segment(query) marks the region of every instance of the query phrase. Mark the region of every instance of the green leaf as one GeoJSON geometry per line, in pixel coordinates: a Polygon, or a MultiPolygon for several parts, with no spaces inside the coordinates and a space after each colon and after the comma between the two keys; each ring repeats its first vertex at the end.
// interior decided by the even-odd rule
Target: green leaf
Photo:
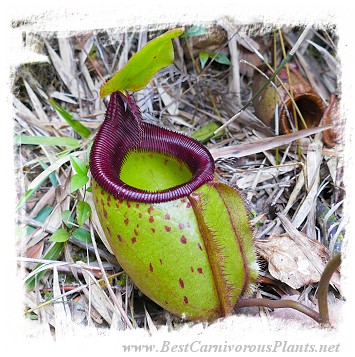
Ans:
{"type": "Polygon", "coordinates": [[[125,274],[120,275],[122,276],[117,277],[116,284],[123,287],[126,286],[127,280],[127,275],[125,274]]]}
{"type": "Polygon", "coordinates": [[[16,210],[23,206],[24,203],[33,195],[52,172],[56,170],[65,163],[70,160],[70,158],[67,153],[67,151],[62,152],[58,154],[58,159],[40,174],[30,183],[29,188],[20,200],[16,206],[16,210]]]}
{"type": "MultiPolygon", "coordinates": [[[[60,242],[56,242],[51,246],[47,252],[43,257],[44,260],[57,260],[61,254],[64,246],[64,243],[60,242]]],[[[32,290],[45,274],[48,270],[43,270],[39,272],[39,273],[32,276],[26,280],[25,285],[28,290],[32,290]]],[[[44,264],[38,264],[34,270],[35,270],[42,266],[44,264]]]]}
{"type": "Polygon", "coordinates": [[[27,191],[26,192],[19,201],[17,205],[16,206],[16,210],[20,208],[38,189],[47,178],[48,177],[44,177],[43,179],[39,181],[37,185],[32,189],[30,189],[27,191]]]}
{"type": "Polygon", "coordinates": [[[75,174],[77,175],[72,176],[71,180],[70,189],[70,193],[72,193],[78,189],[83,188],[81,187],[85,186],[89,179],[87,175],[79,174],[75,174]]]}
{"type": "Polygon", "coordinates": [[[50,98],[49,101],[52,106],[58,113],[73,129],[76,133],[85,138],[89,137],[91,133],[91,131],[78,121],[73,119],[73,116],[63,108],[52,98],[50,98]]]}
{"type": "Polygon", "coordinates": [[[190,37],[200,36],[205,34],[209,31],[208,30],[205,26],[201,25],[194,25],[188,29],[181,37],[181,38],[190,37]]]}
{"type": "Polygon", "coordinates": [[[71,156],[70,159],[71,164],[77,174],[86,175],[87,173],[87,166],[82,160],[75,156],[71,156]]]}
{"type": "MultiPolygon", "coordinates": [[[[34,220],[38,222],[43,223],[52,211],[54,209],[49,205],[47,204],[42,208],[34,218],[34,220]]],[[[31,232],[36,229],[33,226],[29,225],[28,226],[27,231],[27,235],[31,233],[31,232]]]]}
{"type": "Polygon", "coordinates": [[[36,145],[42,145],[63,146],[78,147],[80,146],[80,142],[76,139],[74,138],[50,136],[35,136],[19,135],[15,135],[14,137],[15,143],[21,145],[21,144],[36,145]]]}
{"type": "Polygon", "coordinates": [[[231,63],[227,56],[225,54],[221,53],[218,53],[216,56],[216,53],[210,53],[203,51],[202,50],[199,54],[200,62],[201,62],[201,66],[203,69],[206,63],[209,58],[214,60],[214,61],[219,63],[221,64],[230,65],[231,63]]]}
{"type": "Polygon", "coordinates": [[[89,204],[88,203],[83,201],[79,201],[77,205],[76,211],[77,213],[77,221],[80,227],[81,227],[90,216],[91,212],[91,208],[89,204]]]}
{"type": "Polygon", "coordinates": [[[86,153],[86,157],[89,158],[90,156],[91,151],[94,140],[92,139],[88,144],[86,153]]]}
{"type": "Polygon", "coordinates": [[[74,238],[75,238],[80,241],[87,243],[91,243],[91,236],[90,232],[86,230],[81,228],[78,228],[74,230],[72,234],[74,238]]]}
{"type": "MultiPolygon", "coordinates": [[[[52,184],[55,188],[58,187],[59,184],[56,177],[55,172],[51,172],[49,175],[49,178],[52,184]]],[[[48,165],[41,160],[39,158],[39,162],[41,166],[44,170],[48,168],[50,166],[48,165]]]]}
{"type": "MultiPolygon", "coordinates": [[[[227,56],[223,53],[218,53],[218,54],[214,60],[219,63],[221,64],[230,65],[231,63],[227,56]]],[[[215,56],[214,55],[212,56],[211,57],[211,58],[215,56]]]]}
{"type": "Polygon", "coordinates": [[[62,228],[60,228],[53,234],[49,240],[49,241],[54,242],[64,242],[68,241],[70,236],[68,231],[66,229],[62,228]]]}
{"type": "Polygon", "coordinates": [[[174,52],[172,43],[172,39],[181,35],[185,31],[181,28],[177,28],[169,31],[148,42],[142,49],[132,56],[124,67],[116,73],[113,76],[100,90],[100,96],[102,98],[113,92],[118,91],[124,92],[127,91],[138,91],[144,88],[155,74],[160,69],[173,63],[174,57],[174,52]]]}
{"type": "MultiPolygon", "coordinates": [[[[214,131],[218,129],[220,125],[215,122],[211,122],[197,130],[196,132],[191,135],[191,136],[197,140],[202,141],[206,138],[210,136],[214,131]]],[[[224,131],[220,131],[216,136],[213,137],[218,137],[224,134],[224,131]]]]}
{"type": "Polygon", "coordinates": [[[85,190],[88,192],[92,192],[92,186],[90,186],[85,190]]]}
{"type": "Polygon", "coordinates": [[[65,210],[61,213],[61,217],[64,224],[69,228],[71,228],[73,226],[72,224],[74,220],[74,219],[71,215],[71,211],[69,210],[65,210]]]}
{"type": "Polygon", "coordinates": [[[210,54],[204,51],[201,51],[199,54],[200,64],[201,62],[201,66],[203,69],[208,60],[210,55],[208,55],[210,54]]]}

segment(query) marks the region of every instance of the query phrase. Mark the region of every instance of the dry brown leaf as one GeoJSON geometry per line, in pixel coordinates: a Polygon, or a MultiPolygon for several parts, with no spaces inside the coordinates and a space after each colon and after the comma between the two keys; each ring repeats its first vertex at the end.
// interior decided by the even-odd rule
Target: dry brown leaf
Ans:
{"type": "Polygon", "coordinates": [[[25,256],[28,258],[34,258],[32,259],[41,258],[42,256],[42,254],[44,246],[44,242],[42,241],[40,241],[40,242],[30,247],[26,250],[25,256]]]}
{"type": "Polygon", "coordinates": [[[315,239],[315,231],[314,227],[315,223],[315,215],[316,199],[319,188],[319,182],[320,178],[319,173],[322,156],[321,149],[322,151],[322,146],[320,142],[314,142],[309,145],[307,152],[307,159],[306,163],[307,171],[307,183],[308,191],[307,195],[303,201],[299,206],[292,220],[293,225],[297,228],[301,225],[304,220],[307,219],[307,234],[310,238],[315,239]]]}
{"type": "Polygon", "coordinates": [[[41,210],[42,209],[47,205],[52,205],[55,198],[55,187],[53,186],[49,188],[49,189],[39,200],[36,204],[33,209],[29,215],[31,218],[35,218],[41,210]]]}
{"type": "MultiPolygon", "coordinates": [[[[74,331],[73,330],[71,314],[67,302],[66,297],[61,297],[63,298],[57,300],[53,305],[54,316],[56,325],[55,326],[55,333],[56,341],[62,340],[64,338],[68,336],[72,336],[74,331]]],[[[57,267],[53,267],[53,295],[54,299],[59,298],[62,293],[60,287],[59,277],[57,267]]]]}
{"type": "MultiPolygon", "coordinates": [[[[162,87],[161,85],[157,85],[157,89],[165,106],[167,110],[170,115],[178,115],[179,113],[178,104],[174,98],[174,97],[169,94],[167,88],[162,87]]],[[[158,80],[154,82],[158,84],[158,80]]]]}
{"type": "Polygon", "coordinates": [[[254,69],[251,65],[255,66],[256,67],[260,66],[262,64],[262,60],[253,52],[240,46],[239,51],[240,49],[240,59],[244,61],[240,63],[240,71],[242,75],[245,75],[249,77],[252,77],[254,73],[254,69]]]}
{"type": "Polygon", "coordinates": [[[83,268],[83,276],[85,280],[86,284],[90,285],[89,288],[82,290],[87,297],[92,306],[110,326],[112,321],[112,315],[115,310],[113,305],[108,297],[98,283],[92,274],[87,271],[83,268]]]}
{"type": "Polygon", "coordinates": [[[26,80],[24,80],[24,84],[31,101],[35,110],[40,121],[44,121],[45,122],[49,121],[49,120],[43,108],[42,104],[33,90],[26,80]]]}
{"type": "Polygon", "coordinates": [[[237,158],[258,153],[269,150],[282,145],[287,144],[304,137],[318,133],[330,128],[330,126],[323,126],[314,128],[299,130],[299,131],[288,134],[260,139],[250,143],[235,145],[212,149],[210,151],[212,155],[215,160],[219,158],[226,157],[235,157],[237,158]]]}
{"type": "MultiPolygon", "coordinates": [[[[311,239],[306,235],[298,231],[290,220],[285,216],[281,213],[279,213],[278,216],[286,231],[290,236],[296,243],[300,248],[305,256],[309,259],[320,274],[322,274],[326,265],[331,258],[329,250],[323,245],[317,241],[311,239]],[[319,252],[319,254],[314,254],[315,252],[319,252]]],[[[336,273],[334,273],[330,282],[332,284],[341,292],[340,287],[340,274],[338,270],[336,273]]]]}
{"type": "Polygon", "coordinates": [[[291,165],[287,166],[269,167],[262,168],[255,170],[243,173],[239,178],[235,180],[236,185],[241,189],[245,189],[251,187],[257,176],[257,184],[263,183],[268,180],[277,178],[282,175],[295,169],[295,166],[291,165]]]}
{"type": "MultiPolygon", "coordinates": [[[[285,283],[294,289],[298,289],[303,286],[318,282],[326,264],[330,258],[329,252],[325,246],[316,241],[311,240],[305,235],[300,233],[303,237],[301,242],[297,242],[298,236],[296,240],[288,234],[274,235],[265,240],[256,240],[255,245],[258,253],[269,263],[268,268],[271,275],[275,278],[285,283]],[[303,252],[306,248],[308,253],[303,252]],[[322,267],[320,272],[320,267],[322,267]]],[[[338,289],[340,284],[340,277],[338,271],[333,277],[331,281],[338,289]]]]}
{"type": "Polygon", "coordinates": [[[39,295],[37,292],[33,291],[25,291],[24,302],[24,303],[28,308],[37,310],[34,312],[39,316],[39,320],[43,323],[47,322],[50,325],[55,327],[55,323],[56,323],[54,315],[53,305],[45,305],[40,307],[42,308],[36,309],[36,308],[43,302],[42,298],[37,295],[39,295]]]}
{"type": "Polygon", "coordinates": [[[69,306],[71,310],[72,319],[75,323],[79,325],[82,324],[86,317],[85,306],[85,302],[83,296],[84,295],[79,295],[72,300],[74,304],[70,304],[69,306]]]}
{"type": "Polygon", "coordinates": [[[69,38],[65,38],[59,37],[58,42],[60,50],[60,57],[51,46],[48,41],[44,39],[44,42],[47,48],[48,54],[56,71],[67,87],[70,91],[73,96],[79,98],[85,98],[85,92],[83,88],[81,83],[75,73],[74,52],[69,38]]]}

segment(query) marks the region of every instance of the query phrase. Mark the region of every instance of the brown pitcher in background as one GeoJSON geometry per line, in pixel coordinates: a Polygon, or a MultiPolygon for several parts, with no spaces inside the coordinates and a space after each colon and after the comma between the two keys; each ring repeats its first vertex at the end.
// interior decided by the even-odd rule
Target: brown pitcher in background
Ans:
{"type": "MultiPolygon", "coordinates": [[[[298,108],[302,115],[304,123],[297,113],[296,117],[299,129],[309,128],[318,126],[322,119],[322,124],[332,124],[338,119],[339,113],[338,114],[339,107],[338,102],[334,95],[332,95],[328,109],[320,96],[316,93],[312,87],[300,73],[297,69],[295,65],[290,65],[290,80],[294,99],[298,108]],[[323,118],[324,114],[327,117],[323,118]]],[[[254,102],[255,113],[259,119],[271,128],[275,129],[275,109],[277,103],[279,110],[279,134],[286,134],[292,132],[296,126],[291,99],[283,87],[277,79],[276,85],[279,95],[272,85],[266,88],[254,102]]],[[[329,147],[333,147],[338,140],[340,135],[336,130],[340,128],[325,130],[323,137],[325,144],[329,147]]],[[[266,79],[260,72],[254,72],[254,78],[253,91],[254,93],[265,83],[266,79]]],[[[286,67],[280,71],[278,76],[283,83],[288,92],[290,92],[289,80],[287,74],[286,67]]],[[[268,77],[272,74],[267,66],[259,67],[268,77]]]]}

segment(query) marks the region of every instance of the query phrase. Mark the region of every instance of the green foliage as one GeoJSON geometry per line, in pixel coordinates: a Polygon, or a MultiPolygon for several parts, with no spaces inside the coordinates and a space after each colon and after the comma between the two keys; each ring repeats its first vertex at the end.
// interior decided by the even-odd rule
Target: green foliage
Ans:
{"type": "Polygon", "coordinates": [[[85,243],[91,243],[91,236],[90,232],[82,228],[76,228],[72,233],[73,237],[80,241],[84,242],[85,243]]]}
{"type": "Polygon", "coordinates": [[[71,164],[73,168],[77,174],[86,175],[88,170],[87,171],[87,166],[82,160],[75,156],[71,156],[70,159],[71,164]]]}
{"type": "Polygon", "coordinates": [[[63,119],[72,127],[75,132],[84,138],[88,138],[91,133],[92,132],[78,121],[73,119],[73,116],[63,108],[52,98],[50,98],[49,101],[52,106],[63,119]]]}
{"type": "MultiPolygon", "coordinates": [[[[258,213],[253,209],[251,209],[249,213],[249,219],[252,220],[258,216],[258,213]]],[[[260,227],[264,224],[263,223],[261,219],[260,222],[254,222],[254,227],[260,227]]]]}
{"type": "MultiPolygon", "coordinates": [[[[64,245],[64,243],[62,242],[55,242],[49,249],[45,255],[44,255],[43,259],[48,261],[53,260],[57,260],[62,253],[64,245]]],[[[32,290],[39,281],[40,281],[47,271],[46,269],[39,271],[38,273],[31,276],[26,280],[25,285],[28,290],[32,290]]],[[[43,265],[44,264],[38,264],[34,270],[35,273],[35,271],[40,269],[43,265]]]]}
{"type": "Polygon", "coordinates": [[[117,285],[122,287],[126,286],[127,280],[127,275],[125,274],[120,275],[118,278],[117,276],[116,283],[117,285]]]}
{"type": "MultiPolygon", "coordinates": [[[[49,178],[52,184],[52,186],[57,187],[58,187],[59,184],[56,177],[55,172],[51,172],[49,175],[49,178]]],[[[39,158],[39,162],[41,166],[45,171],[49,166],[41,160],[39,158]]]]}
{"type": "MultiPolygon", "coordinates": [[[[215,59],[213,60],[221,64],[230,65],[231,63],[227,56],[223,53],[218,53],[215,59]]],[[[215,55],[215,53],[214,53],[210,55],[210,58],[213,58],[215,55]]]]}
{"type": "MultiPolygon", "coordinates": [[[[91,237],[90,232],[82,228],[75,228],[73,222],[74,224],[74,219],[72,215],[70,210],[64,210],[61,215],[63,222],[69,230],[69,235],[71,235],[77,239],[83,242],[91,242],[91,237]]],[[[89,217],[91,213],[91,208],[89,204],[83,201],[79,201],[77,207],[77,211],[76,209],[77,214],[76,218],[79,226],[82,226],[89,217]]]]}
{"type": "Polygon", "coordinates": [[[70,161],[73,168],[76,173],[76,174],[72,176],[70,186],[70,193],[72,193],[78,189],[79,189],[86,185],[89,180],[88,176],[87,175],[87,170],[88,172],[87,166],[82,160],[74,156],[71,156],[70,161]]]}
{"type": "Polygon", "coordinates": [[[81,187],[85,186],[89,179],[87,176],[88,175],[77,174],[73,176],[72,175],[70,186],[70,193],[72,193],[78,189],[83,188],[81,187]]]}
{"type": "Polygon", "coordinates": [[[189,30],[184,33],[181,37],[181,38],[192,37],[200,36],[206,34],[208,31],[207,27],[206,27],[202,25],[194,25],[190,27],[189,30]]]}
{"type": "MultiPolygon", "coordinates": [[[[57,154],[57,159],[49,165],[40,158],[38,160],[44,171],[32,181],[27,191],[19,201],[17,205],[17,209],[23,206],[28,199],[42,186],[45,181],[49,178],[53,187],[57,187],[58,183],[55,171],[70,160],[71,165],[75,173],[70,183],[71,193],[86,185],[89,180],[87,164],[75,156],[77,153],[71,154],[72,150],[80,147],[81,141],[75,138],[63,137],[15,135],[14,138],[15,143],[21,145],[47,145],[63,147],[66,148],[57,154]]],[[[62,253],[64,245],[72,236],[83,242],[91,242],[91,237],[90,232],[82,228],[78,228],[78,225],[82,226],[89,217],[91,212],[91,208],[86,202],[78,201],[76,222],[74,222],[74,217],[69,209],[62,212],[63,226],[55,231],[47,241],[52,243],[42,259],[48,261],[48,263],[42,263],[37,265],[29,275],[25,282],[25,287],[31,291],[47,272],[52,262],[58,259],[62,253]]],[[[77,134],[84,138],[88,138],[92,132],[78,121],[73,119],[73,116],[51,98],[49,102],[58,113],[73,129],[77,134]]],[[[47,205],[36,215],[35,220],[43,223],[53,210],[51,206],[47,205]]],[[[27,229],[27,234],[30,234],[35,228],[29,225],[27,229]]],[[[88,151],[91,147],[91,142],[88,146],[88,151]]]]}
{"type": "Polygon", "coordinates": [[[74,219],[71,215],[71,211],[69,210],[64,210],[66,211],[62,211],[61,216],[63,223],[69,228],[71,228],[73,225],[74,219]]]}
{"type": "Polygon", "coordinates": [[[199,54],[200,64],[201,62],[201,66],[203,69],[206,63],[207,63],[208,59],[212,59],[216,62],[226,65],[230,65],[231,63],[227,56],[225,54],[221,53],[210,53],[202,51],[199,54]]]}
{"type": "MultiPolygon", "coordinates": [[[[43,223],[50,214],[52,212],[53,208],[49,205],[47,204],[42,208],[34,218],[34,220],[38,222],[43,223]]],[[[29,235],[35,229],[33,226],[29,225],[27,229],[27,235],[29,235]]]]}
{"type": "MultiPolygon", "coordinates": [[[[200,64],[201,62],[201,67],[204,68],[208,60],[208,59],[212,59],[216,62],[221,64],[230,65],[231,63],[227,56],[225,54],[221,53],[210,53],[205,51],[201,51],[199,54],[200,64]]],[[[202,25],[194,25],[180,37],[183,38],[200,36],[204,35],[208,33],[208,28],[202,25]]]]}
{"type": "MultiPolygon", "coordinates": [[[[192,134],[192,137],[201,142],[211,135],[220,125],[215,122],[211,122],[197,130],[196,132],[192,134]]],[[[215,138],[223,135],[224,133],[224,131],[220,131],[215,137],[215,138]]]]}
{"type": "Polygon", "coordinates": [[[181,28],[177,28],[169,31],[148,42],[140,51],[133,55],[124,67],[116,73],[114,75],[105,85],[101,87],[100,94],[101,98],[102,98],[113,92],[118,91],[124,92],[127,91],[138,91],[144,88],[155,74],[160,69],[173,63],[174,57],[174,52],[172,43],[172,39],[181,35],[185,31],[181,28]]]}
{"type": "Polygon", "coordinates": [[[44,145],[61,146],[65,146],[72,147],[76,148],[80,146],[80,141],[74,138],[64,137],[39,136],[16,135],[15,134],[14,139],[15,143],[21,145],[21,144],[36,145],[44,145]]]}
{"type": "Polygon", "coordinates": [[[83,201],[79,201],[77,205],[76,211],[77,213],[77,221],[80,227],[81,227],[90,216],[91,212],[91,208],[89,204],[88,203],[83,201]]]}
{"type": "Polygon", "coordinates": [[[204,68],[205,66],[205,65],[210,57],[209,58],[209,53],[205,52],[206,51],[201,51],[199,54],[200,64],[201,62],[201,68],[204,68]]]}
{"type": "Polygon", "coordinates": [[[23,206],[23,205],[38,189],[47,178],[47,176],[40,180],[39,182],[35,187],[26,191],[26,192],[19,201],[16,206],[16,210],[23,206]]]}
{"type": "Polygon", "coordinates": [[[64,242],[68,241],[70,236],[68,231],[66,229],[62,228],[60,228],[53,234],[49,240],[49,241],[54,242],[64,242]]]}

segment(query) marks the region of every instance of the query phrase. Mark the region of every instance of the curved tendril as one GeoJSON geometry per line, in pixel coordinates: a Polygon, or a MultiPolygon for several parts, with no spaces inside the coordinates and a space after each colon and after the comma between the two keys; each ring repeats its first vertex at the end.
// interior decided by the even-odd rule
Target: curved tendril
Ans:
{"type": "Polygon", "coordinates": [[[274,300],[262,298],[248,298],[246,299],[241,299],[238,301],[237,308],[242,307],[257,307],[280,308],[291,308],[303,313],[311,318],[320,324],[320,317],[318,313],[312,309],[296,301],[292,300],[274,300]]]}
{"type": "Polygon", "coordinates": [[[318,303],[319,307],[320,323],[325,326],[330,325],[328,307],[328,301],[327,301],[329,285],[330,280],[335,271],[340,267],[341,261],[341,254],[339,253],[330,260],[327,264],[321,276],[318,289],[318,303]]]}
{"type": "Polygon", "coordinates": [[[324,270],[319,281],[318,296],[319,313],[316,311],[296,301],[290,300],[273,300],[262,298],[255,298],[239,299],[236,308],[244,307],[258,307],[281,308],[291,308],[305,314],[324,326],[329,326],[330,324],[329,318],[327,297],[328,293],[330,279],[334,273],[339,267],[341,263],[341,254],[338,254],[329,261],[324,270]]]}

